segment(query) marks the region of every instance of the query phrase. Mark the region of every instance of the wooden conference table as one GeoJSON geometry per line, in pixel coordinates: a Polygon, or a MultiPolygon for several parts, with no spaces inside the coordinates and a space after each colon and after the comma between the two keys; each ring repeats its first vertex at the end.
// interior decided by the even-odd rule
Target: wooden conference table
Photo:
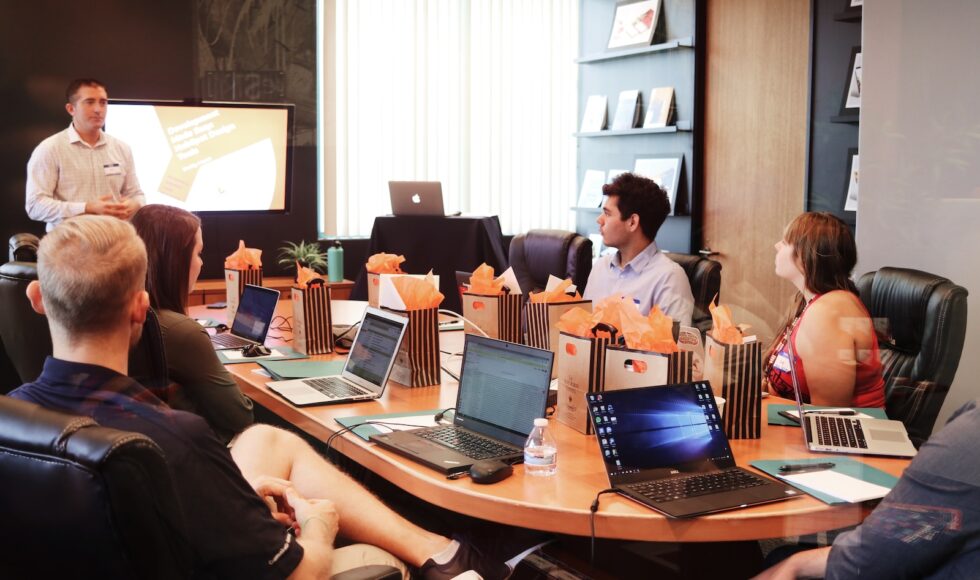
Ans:
{"type": "MultiPolygon", "coordinates": [[[[449,480],[432,470],[384,450],[349,433],[336,439],[333,448],[408,492],[428,502],[459,513],[499,523],[557,533],[590,536],[589,508],[597,492],[609,486],[594,435],[587,436],[553,420],[551,424],[558,446],[558,475],[543,479],[525,475],[522,466],[515,466],[514,476],[493,485],[475,485],[467,478],[449,480]]],[[[808,496],[782,502],[684,520],[671,519],[616,494],[603,495],[595,520],[596,537],[647,541],[678,542],[738,541],[801,535],[856,525],[870,513],[870,507],[861,503],[834,507],[808,496]]],[[[442,386],[409,388],[390,381],[382,398],[375,401],[341,405],[295,408],[265,387],[268,379],[251,371],[260,368],[254,362],[227,366],[246,395],[303,431],[322,441],[341,428],[334,418],[454,407],[458,383],[444,372],[442,386]]],[[[747,467],[749,462],[759,459],[798,459],[818,455],[806,451],[798,428],[762,424],[762,439],[730,441],[738,464],[747,467]]],[[[898,477],[909,462],[902,459],[880,458],[857,458],[898,477]]],[[[441,332],[444,351],[460,352],[463,338],[463,331],[441,332]]],[[[460,365],[459,357],[442,356],[444,366],[457,371],[460,365]]],[[[333,308],[362,309],[365,303],[336,301],[333,308]]],[[[191,315],[203,317],[216,315],[200,306],[191,308],[191,315]]],[[[279,303],[277,314],[292,316],[289,301],[279,303]]],[[[329,360],[337,355],[322,355],[314,358],[329,360]]],[[[763,401],[764,411],[771,397],[763,401]]]]}

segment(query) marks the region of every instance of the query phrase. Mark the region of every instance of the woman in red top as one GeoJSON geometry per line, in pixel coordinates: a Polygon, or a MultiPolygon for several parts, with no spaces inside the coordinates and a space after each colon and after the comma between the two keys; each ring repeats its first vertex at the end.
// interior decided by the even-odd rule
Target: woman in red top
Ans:
{"type": "Polygon", "coordinates": [[[775,270],[778,276],[793,283],[799,293],[781,332],[777,334],[766,356],[765,374],[772,393],[788,398],[794,397],[789,364],[793,359],[803,402],[826,406],[885,407],[884,384],[877,340],[870,316],[860,300],[850,276],[858,258],[852,233],[839,218],[828,213],[803,213],[787,226],[782,240],[776,244],[775,270]],[[794,357],[789,356],[786,345],[787,334],[792,342],[794,357]]]}

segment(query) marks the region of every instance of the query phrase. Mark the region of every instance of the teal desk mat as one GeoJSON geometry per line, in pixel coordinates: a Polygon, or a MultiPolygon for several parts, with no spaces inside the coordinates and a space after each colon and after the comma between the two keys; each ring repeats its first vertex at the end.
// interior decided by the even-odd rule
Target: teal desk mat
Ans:
{"type": "MultiPolygon", "coordinates": [[[[795,404],[773,404],[768,405],[767,418],[768,424],[798,427],[798,424],[778,414],[780,411],[795,410],[798,408],[795,404]]],[[[885,419],[889,419],[882,408],[869,408],[847,407],[866,414],[874,418],[885,419]]],[[[823,407],[812,405],[805,405],[805,410],[813,410],[830,407],[823,407]]]]}
{"type": "Polygon", "coordinates": [[[275,359],[263,359],[256,362],[277,380],[300,379],[305,378],[336,375],[341,374],[345,365],[345,360],[330,361],[275,359]]]}
{"type": "Polygon", "coordinates": [[[281,360],[302,359],[309,358],[308,356],[297,352],[290,347],[280,346],[268,347],[283,353],[283,356],[257,357],[245,357],[233,360],[227,357],[224,350],[217,350],[216,352],[221,363],[226,365],[231,364],[238,364],[274,360],[281,360]]]}
{"type": "MultiPolygon", "coordinates": [[[[434,415],[444,409],[433,409],[431,410],[422,410],[409,412],[356,416],[335,418],[336,422],[345,427],[351,427],[355,425],[369,421],[378,421],[391,420],[391,422],[397,423],[397,417],[403,417],[418,416],[428,414],[434,415]]],[[[364,440],[369,441],[371,435],[382,433],[377,428],[369,424],[353,427],[352,432],[364,440]]],[[[445,415],[445,419],[451,421],[454,413],[450,411],[445,415]]]]}
{"type": "MultiPolygon", "coordinates": [[[[772,476],[779,478],[780,473],[778,468],[786,463],[799,464],[833,462],[836,466],[831,470],[871,483],[891,489],[896,485],[898,478],[871,466],[847,457],[821,457],[819,458],[806,458],[802,459],[788,458],[777,460],[761,460],[750,462],[750,465],[772,476]]],[[[830,505],[841,505],[849,503],[834,496],[819,492],[803,486],[799,486],[785,482],[830,505]]]]}

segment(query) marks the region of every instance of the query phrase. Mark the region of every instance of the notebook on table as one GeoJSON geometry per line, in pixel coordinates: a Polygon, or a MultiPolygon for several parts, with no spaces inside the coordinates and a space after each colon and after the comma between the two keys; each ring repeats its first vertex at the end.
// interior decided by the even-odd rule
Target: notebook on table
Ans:
{"type": "Polygon", "coordinates": [[[217,350],[238,349],[255,344],[263,344],[267,336],[280,294],[278,290],[252,285],[245,285],[239,302],[239,306],[229,332],[216,334],[211,336],[212,345],[217,350]]]}
{"type": "Polygon", "coordinates": [[[267,386],[292,404],[299,407],[379,399],[383,394],[408,324],[407,318],[371,307],[365,310],[341,374],[299,379],[268,382],[267,386]]]}
{"type": "Polygon", "coordinates": [[[708,381],[685,384],[637,388],[585,394],[587,405],[611,487],[621,494],[671,517],[683,518],[794,498],[800,493],[788,485],[756,474],[737,466],[708,381]]]}
{"type": "Polygon", "coordinates": [[[388,181],[392,214],[396,216],[417,215],[430,215],[441,216],[445,215],[442,192],[441,182],[435,181],[388,181]]]}
{"type": "Polygon", "coordinates": [[[550,351],[473,335],[466,335],[453,424],[375,435],[370,438],[380,446],[448,475],[467,470],[474,462],[484,459],[496,459],[510,463],[517,463],[523,460],[523,446],[533,427],[534,419],[544,417],[554,354],[550,351]]]}
{"type": "Polygon", "coordinates": [[[796,368],[796,357],[791,338],[787,338],[785,342],[792,385],[797,406],[798,416],[803,418],[801,425],[807,450],[819,452],[908,457],[916,455],[917,451],[909,438],[904,424],[899,421],[863,417],[822,414],[819,409],[804,410],[796,368]]]}

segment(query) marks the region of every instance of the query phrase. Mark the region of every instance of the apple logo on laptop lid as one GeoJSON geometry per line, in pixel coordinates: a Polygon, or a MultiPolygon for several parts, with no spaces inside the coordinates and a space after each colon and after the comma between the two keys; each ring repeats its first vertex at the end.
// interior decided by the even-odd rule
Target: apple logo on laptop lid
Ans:
{"type": "Polygon", "coordinates": [[[416,193],[412,195],[411,200],[413,204],[420,204],[421,202],[420,194],[416,193]]]}

